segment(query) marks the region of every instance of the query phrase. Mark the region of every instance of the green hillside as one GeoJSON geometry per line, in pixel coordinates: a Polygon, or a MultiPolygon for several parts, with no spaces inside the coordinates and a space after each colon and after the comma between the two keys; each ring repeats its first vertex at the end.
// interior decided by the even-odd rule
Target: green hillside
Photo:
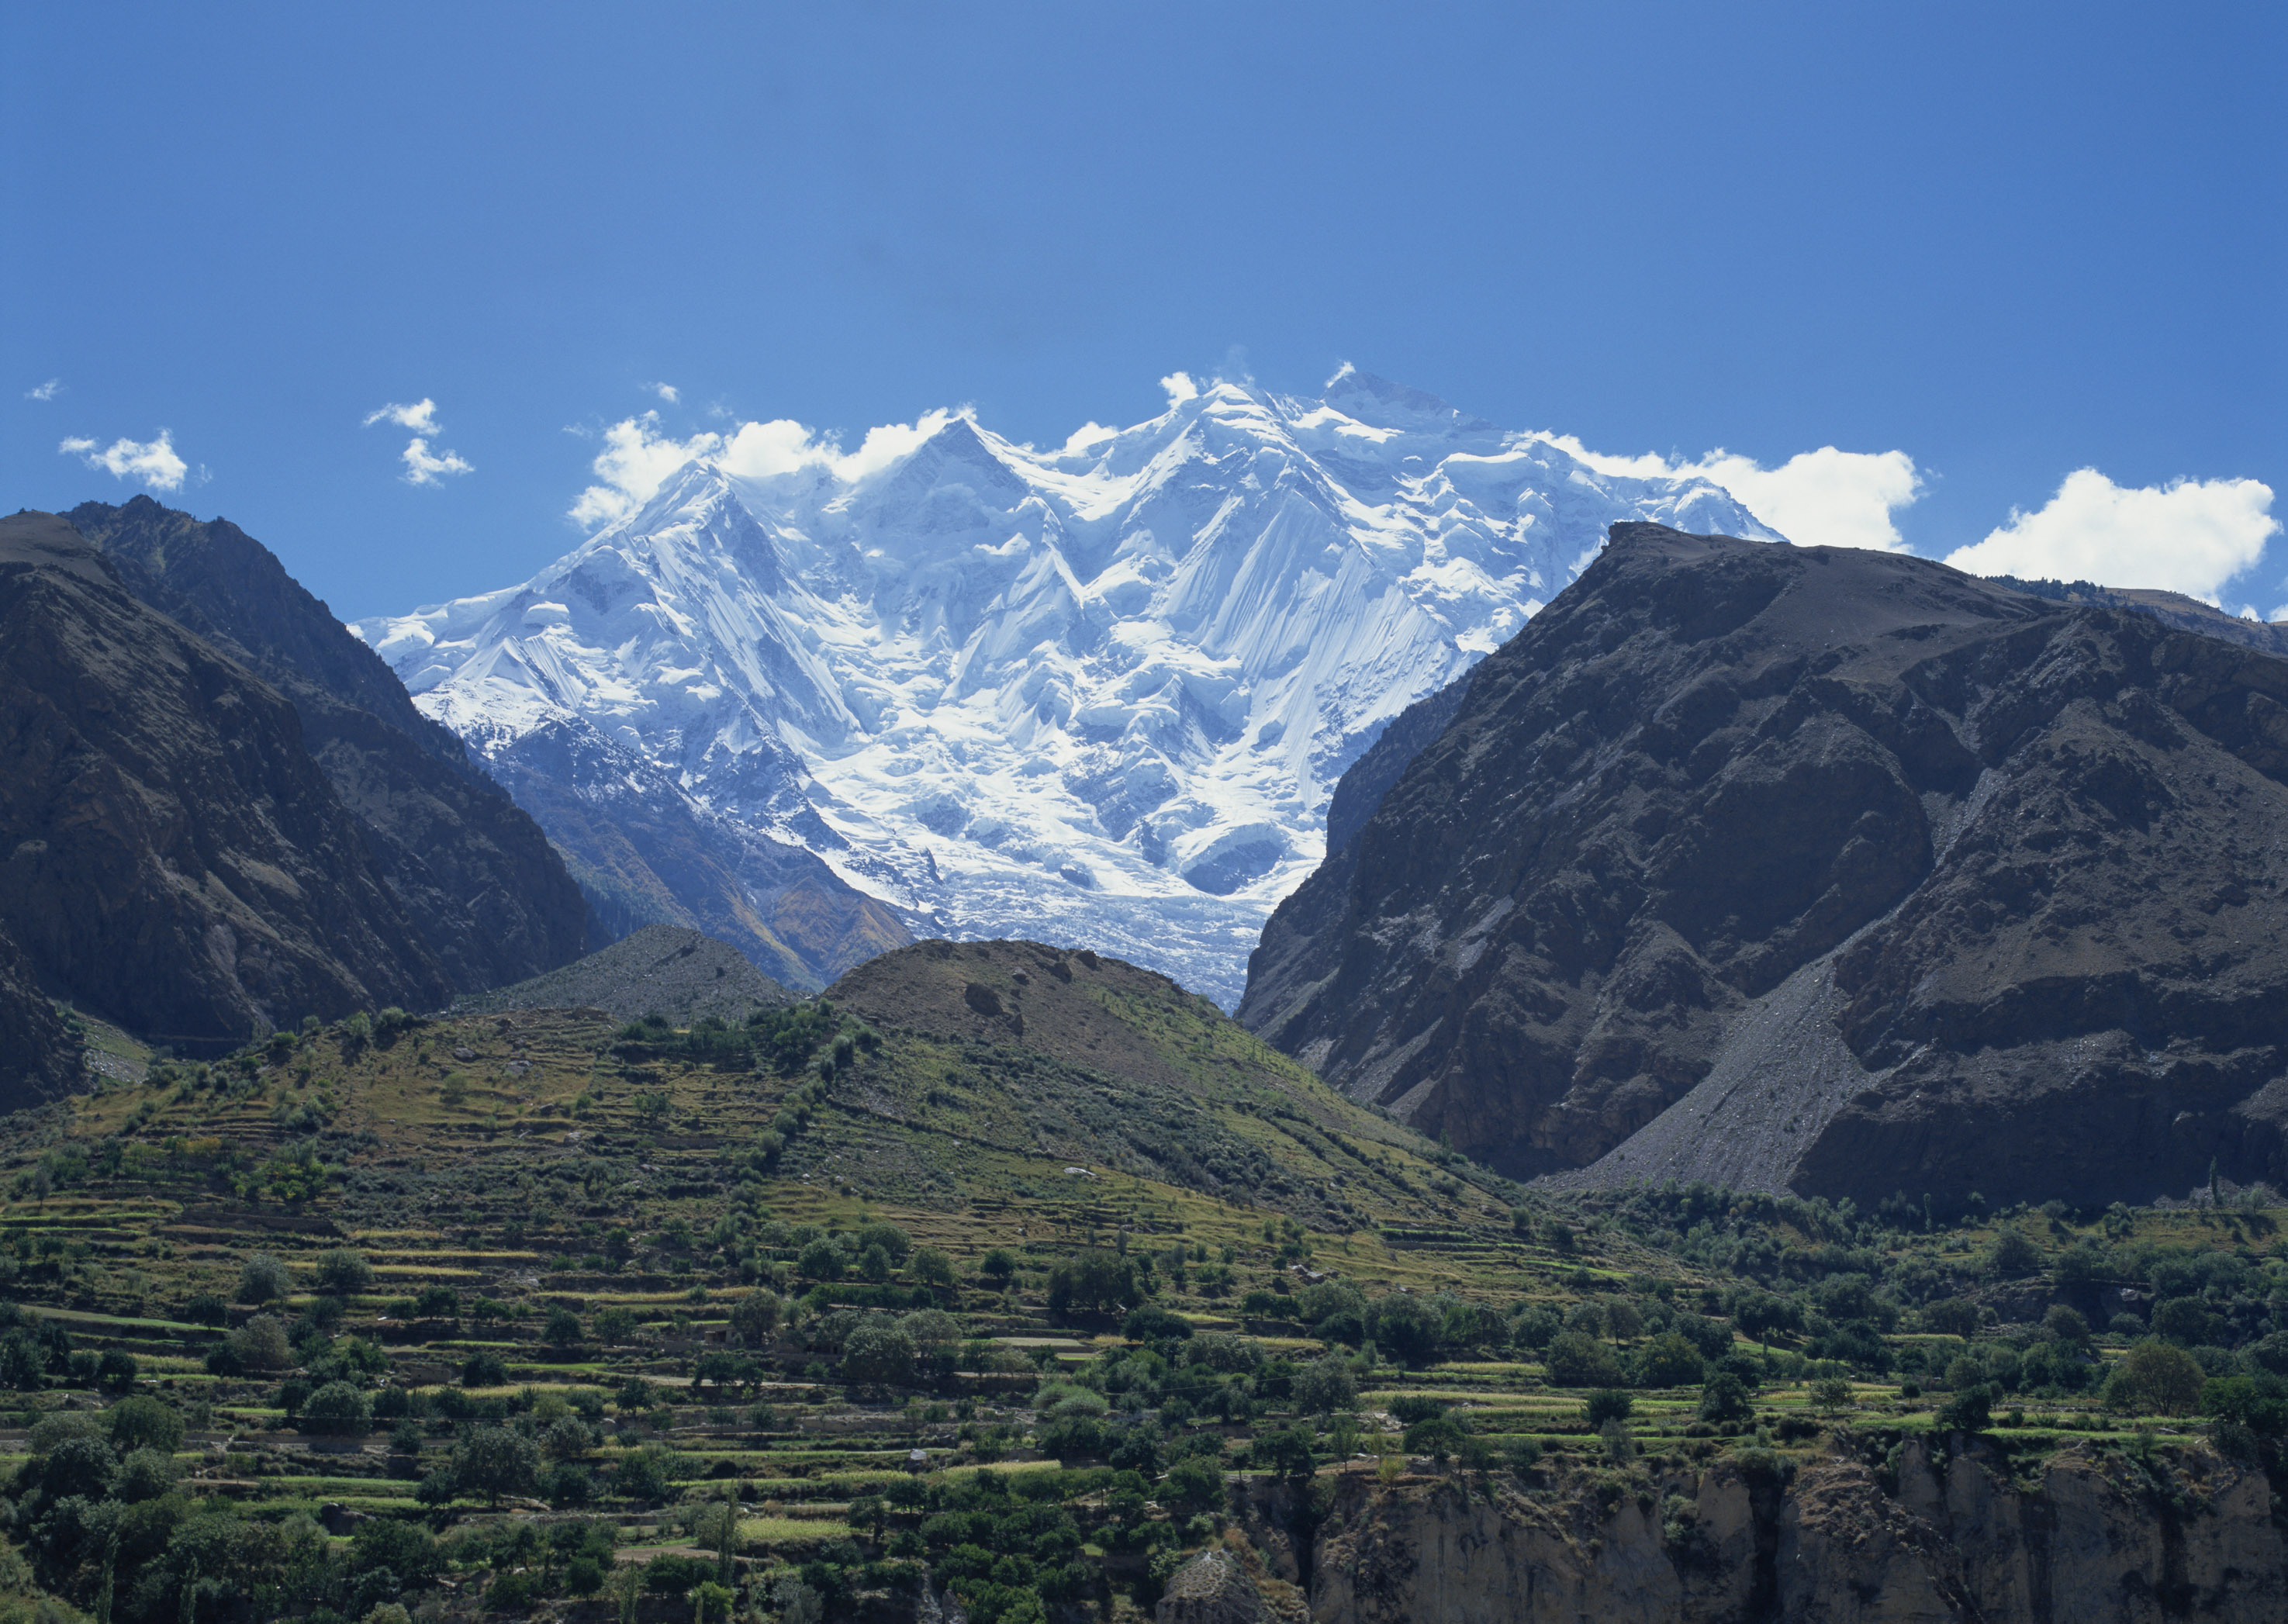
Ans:
{"type": "Polygon", "coordinates": [[[2276,1464],[2288,1287],[2274,1215],[2254,1208],[1994,1214],[1948,1225],[1901,1201],[1879,1213],[1693,1187],[1541,1201],[1345,1098],[1172,982],[1114,961],[1023,943],[922,944],[871,962],[818,999],[685,1030],[558,1010],[420,1021],[394,1013],[288,1035],[213,1065],[150,1064],[110,1034],[103,1092],[5,1121],[0,1348],[0,1447],[14,1455],[12,1616],[44,1593],[130,1621],[242,1616],[362,1620],[399,1599],[443,1618],[541,1609],[632,1585],[622,1617],[802,1617],[811,1592],[832,1618],[950,1585],[975,1620],[1118,1616],[1150,1604],[1182,1553],[1310,1517],[1315,1500],[1278,1487],[1343,1470],[1544,1489],[1596,1474],[1652,1492],[1664,1464],[1748,1450],[1776,1470],[1811,1449],[1885,1449],[1910,1430],[1971,1424],[2017,1452],[2185,1427],[2205,1401],[2233,1414],[2222,1440],[2276,1464]]]}

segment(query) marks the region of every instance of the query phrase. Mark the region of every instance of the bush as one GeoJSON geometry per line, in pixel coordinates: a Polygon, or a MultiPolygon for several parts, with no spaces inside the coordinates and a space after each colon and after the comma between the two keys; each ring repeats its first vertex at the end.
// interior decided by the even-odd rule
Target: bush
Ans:
{"type": "Polygon", "coordinates": [[[545,1321],[542,1339],[548,1345],[560,1349],[574,1348],[581,1342],[583,1332],[578,1316],[562,1305],[551,1309],[545,1321]]]}
{"type": "Polygon", "coordinates": [[[223,1299],[216,1294],[203,1292],[189,1297],[182,1311],[182,1319],[188,1323],[218,1327],[226,1325],[228,1319],[228,1308],[223,1299]]]}
{"type": "Polygon", "coordinates": [[[1994,1384],[1980,1382],[1961,1389],[1939,1408],[1935,1417],[1939,1425],[1947,1430],[1982,1431],[1991,1424],[1991,1405],[1999,1390],[1994,1384]]]}
{"type": "Polygon", "coordinates": [[[1100,1316],[1134,1307],[1141,1301],[1142,1293],[1135,1262],[1115,1253],[1092,1248],[1053,1265],[1049,1277],[1047,1303],[1052,1315],[1061,1319],[1100,1316]]]}
{"type": "Polygon", "coordinates": [[[499,1355],[489,1351],[481,1351],[473,1354],[464,1362],[460,1376],[461,1385],[469,1389],[499,1387],[506,1384],[508,1380],[504,1363],[499,1355]]]}
{"type": "Polygon", "coordinates": [[[2041,1267],[2043,1258],[2039,1248],[2020,1230],[2013,1227],[2002,1230],[1997,1236],[1988,1253],[1988,1265],[1998,1275],[2007,1278],[2020,1277],[2032,1273],[2041,1267]]]}

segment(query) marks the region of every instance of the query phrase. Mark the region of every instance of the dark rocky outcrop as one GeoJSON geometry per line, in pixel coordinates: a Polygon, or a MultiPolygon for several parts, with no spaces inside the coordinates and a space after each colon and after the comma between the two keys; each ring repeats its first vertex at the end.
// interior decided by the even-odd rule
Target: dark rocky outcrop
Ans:
{"type": "Polygon", "coordinates": [[[1243,1020],[1346,1089],[1511,1172],[1602,1183],[1676,1177],[1840,1196],[2148,1198],[2201,1183],[2213,1157],[2235,1181],[2288,1184],[2288,661],[2175,627],[2141,608],[2054,602],[1904,556],[1765,544],[1627,524],[1583,577],[1476,671],[1450,725],[1411,761],[1353,840],[1280,908],[1253,959],[1243,1020]]]}
{"type": "Polygon", "coordinates": [[[59,518],[28,512],[0,521],[0,921],[47,986],[159,1042],[232,1043],[310,1013],[327,1018],[383,1004],[434,1008],[450,994],[445,970],[393,893],[361,828],[306,751],[295,708],[250,670],[129,593],[99,553],[59,518]]]}
{"type": "Polygon", "coordinates": [[[304,744],[365,830],[373,858],[457,991],[470,993],[526,978],[575,959],[589,946],[589,916],[578,888],[537,824],[471,761],[458,737],[418,712],[394,672],[290,575],[273,553],[225,519],[202,521],[141,495],[121,506],[85,503],[68,515],[73,526],[103,551],[127,589],[263,677],[292,702],[301,720],[304,744]]]}
{"type": "Polygon", "coordinates": [[[4,926],[0,924],[0,1113],[44,1104],[70,1090],[83,1079],[83,1047],[74,1040],[54,1003],[39,985],[36,971],[4,926]]]}
{"type": "Polygon", "coordinates": [[[512,1009],[599,1008],[624,1022],[655,1013],[685,1028],[710,1016],[737,1023],[759,1007],[775,1007],[792,1002],[796,994],[757,970],[736,947],[687,928],[655,923],[568,965],[515,985],[456,1001],[453,1014],[488,1013],[512,1009]]]}

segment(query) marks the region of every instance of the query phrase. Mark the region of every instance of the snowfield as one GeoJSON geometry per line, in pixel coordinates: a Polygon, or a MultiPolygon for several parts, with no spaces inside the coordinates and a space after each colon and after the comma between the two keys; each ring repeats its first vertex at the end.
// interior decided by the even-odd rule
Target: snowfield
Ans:
{"type": "Polygon", "coordinates": [[[640,511],[608,526],[525,584],[354,626],[400,673],[423,709],[493,757],[540,731],[592,733],[621,748],[563,753],[565,761],[622,764],[610,784],[566,786],[590,796],[682,795],[719,828],[806,846],[854,885],[910,912],[918,934],[1023,937],[1094,947],[1158,970],[1231,1007],[1264,918],[1323,857],[1324,808],[1338,777],[1401,709],[1462,675],[1580,573],[1618,519],[1781,540],[1706,479],[1601,475],[1541,434],[1503,431],[1418,392],[1347,370],[1316,400],[1219,383],[1137,426],[1041,453],[955,416],[910,451],[847,478],[830,461],[759,479],[687,463],[640,511]]]}

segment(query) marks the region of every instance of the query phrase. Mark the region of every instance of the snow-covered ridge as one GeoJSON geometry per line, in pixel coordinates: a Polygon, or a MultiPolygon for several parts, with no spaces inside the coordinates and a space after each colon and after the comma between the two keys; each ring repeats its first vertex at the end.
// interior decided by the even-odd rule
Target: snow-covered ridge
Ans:
{"type": "Polygon", "coordinates": [[[550,723],[584,724],[647,760],[720,820],[813,850],[852,883],[962,936],[1017,935],[1095,947],[1163,970],[1231,1005],[1264,917],[1322,858],[1324,808],[1336,780],[1394,715],[1497,647],[1585,566],[1617,519],[1779,540],[1714,483],[1601,473],[1544,435],[1501,430],[1413,391],[1347,371],[1315,400],[1219,383],[1138,426],[1038,452],[956,416],[909,451],[848,476],[830,460],[748,478],[702,460],[523,585],[356,625],[432,714],[489,754],[550,723]]]}

